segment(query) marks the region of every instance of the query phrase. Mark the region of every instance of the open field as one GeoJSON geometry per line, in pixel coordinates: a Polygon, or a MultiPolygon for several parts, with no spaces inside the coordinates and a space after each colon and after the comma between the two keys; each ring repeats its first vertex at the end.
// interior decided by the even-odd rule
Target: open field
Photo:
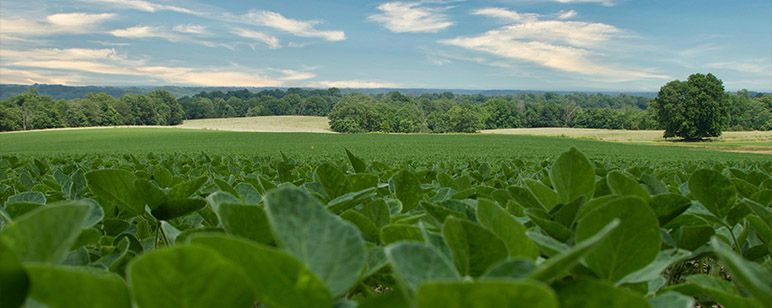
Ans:
{"type": "Polygon", "coordinates": [[[592,158],[610,159],[661,160],[713,160],[768,159],[763,155],[719,152],[675,147],[629,144],[556,137],[477,134],[456,134],[440,135],[418,134],[407,135],[389,134],[336,134],[236,132],[167,128],[138,128],[92,129],[45,131],[26,133],[0,134],[0,155],[35,155],[108,153],[191,153],[200,152],[226,154],[242,154],[262,156],[285,154],[309,157],[339,156],[347,148],[365,157],[392,160],[415,158],[454,158],[475,157],[480,158],[551,157],[574,145],[592,158]]]}
{"type": "Polygon", "coordinates": [[[515,129],[506,129],[484,130],[480,133],[486,134],[507,135],[520,135],[543,136],[564,137],[604,141],[637,143],[646,144],[689,147],[725,151],[772,154],[772,131],[733,131],[725,132],[719,137],[703,142],[681,142],[673,138],[666,139],[662,138],[663,130],[616,130],[572,128],[517,128],[515,129]]]}
{"type": "Polygon", "coordinates": [[[213,130],[234,131],[265,132],[295,132],[318,133],[332,133],[329,127],[329,122],[327,117],[317,116],[261,116],[257,117],[250,117],[228,118],[186,120],[182,125],[176,126],[183,128],[192,128],[213,130]]]}

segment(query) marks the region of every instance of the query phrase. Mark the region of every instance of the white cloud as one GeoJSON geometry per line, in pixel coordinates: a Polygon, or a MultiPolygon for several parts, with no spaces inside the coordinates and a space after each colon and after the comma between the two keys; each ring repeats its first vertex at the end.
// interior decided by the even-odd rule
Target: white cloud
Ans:
{"type": "Polygon", "coordinates": [[[236,35],[241,37],[250,39],[266,45],[272,49],[280,48],[281,46],[279,39],[273,36],[260,32],[243,29],[237,28],[231,32],[236,35]]]}
{"type": "MultiPolygon", "coordinates": [[[[244,86],[249,87],[282,86],[285,82],[279,78],[287,75],[278,77],[270,77],[253,70],[235,67],[231,69],[215,68],[197,68],[193,67],[153,65],[144,59],[135,59],[118,53],[112,49],[52,49],[10,50],[3,50],[3,70],[13,73],[17,76],[14,81],[28,83],[38,82],[43,83],[79,83],[79,78],[62,79],[58,76],[70,76],[74,73],[82,73],[133,77],[164,83],[183,85],[218,86],[244,86]]],[[[6,76],[1,80],[6,83],[6,76]]]]}
{"type": "Polygon", "coordinates": [[[196,37],[189,37],[190,32],[174,32],[169,30],[156,27],[146,26],[136,26],[122,29],[116,29],[109,32],[112,35],[116,37],[130,39],[141,39],[156,38],[166,40],[175,43],[184,43],[195,44],[213,48],[221,48],[234,49],[233,45],[224,43],[213,42],[196,37]]]}
{"type": "Polygon", "coordinates": [[[82,81],[82,77],[72,74],[66,74],[42,73],[34,71],[10,69],[0,67],[0,83],[5,84],[33,84],[37,83],[42,84],[74,84],[82,81]]]}
{"type": "Polygon", "coordinates": [[[173,30],[177,32],[189,34],[200,35],[204,35],[209,33],[206,26],[201,25],[187,24],[185,25],[177,25],[173,27],[173,30]]]}
{"type": "Polygon", "coordinates": [[[103,22],[115,17],[115,15],[106,13],[102,14],[94,14],[78,12],[62,13],[49,15],[43,20],[36,20],[29,18],[18,17],[10,18],[0,17],[0,34],[3,38],[14,35],[19,36],[47,36],[65,33],[87,33],[95,30],[103,22]]]}
{"type": "Polygon", "coordinates": [[[573,10],[563,10],[559,12],[558,13],[558,19],[564,20],[566,19],[570,19],[575,17],[578,15],[577,11],[573,10]]]}
{"type": "Polygon", "coordinates": [[[339,80],[337,81],[318,81],[309,83],[307,86],[311,87],[320,88],[382,88],[396,88],[400,86],[394,83],[388,82],[369,81],[357,80],[339,80]]]}
{"type": "Polygon", "coordinates": [[[369,19],[379,23],[391,31],[396,33],[415,32],[427,32],[436,33],[453,25],[446,15],[442,14],[443,8],[431,8],[422,6],[420,2],[388,2],[377,6],[381,13],[369,16],[369,19]]]}
{"type": "Polygon", "coordinates": [[[572,4],[591,3],[598,4],[606,6],[612,6],[616,4],[616,0],[554,0],[554,1],[565,4],[572,4]]]}
{"type": "Polygon", "coordinates": [[[170,11],[187,14],[198,15],[202,15],[202,13],[193,10],[178,6],[159,4],[148,1],[140,0],[82,0],[88,2],[102,4],[114,8],[121,8],[137,10],[148,12],[166,11],[170,11]]]}
{"type": "Polygon", "coordinates": [[[566,72],[612,78],[618,81],[668,77],[647,71],[620,68],[597,61],[598,56],[597,47],[624,32],[609,24],[556,20],[531,20],[519,18],[522,14],[502,9],[484,11],[479,15],[494,16],[498,18],[509,16],[512,23],[499,28],[488,31],[479,35],[441,40],[440,43],[464,48],[490,54],[501,58],[534,64],[566,72]]]}
{"type": "Polygon", "coordinates": [[[501,8],[490,7],[488,8],[484,8],[478,9],[472,12],[473,15],[485,16],[494,18],[499,19],[506,22],[512,22],[531,21],[536,20],[540,15],[531,13],[523,14],[513,11],[501,8]]]}
{"type": "Polygon", "coordinates": [[[345,40],[345,33],[342,31],[329,31],[316,29],[315,27],[319,22],[314,20],[306,21],[288,18],[276,12],[268,11],[252,11],[241,17],[243,21],[248,23],[255,24],[272,28],[287,32],[300,37],[316,37],[331,41],[340,41],[345,40]]]}
{"type": "Polygon", "coordinates": [[[702,66],[705,68],[723,70],[729,70],[749,74],[755,74],[764,75],[772,77],[772,64],[770,64],[769,60],[765,60],[757,59],[758,60],[738,61],[728,61],[708,63],[702,66]]]}
{"type": "Polygon", "coordinates": [[[297,81],[311,79],[317,76],[316,75],[316,74],[310,72],[304,71],[299,71],[293,70],[286,69],[282,70],[277,70],[283,74],[284,75],[280,77],[281,80],[286,81],[297,81]]]}

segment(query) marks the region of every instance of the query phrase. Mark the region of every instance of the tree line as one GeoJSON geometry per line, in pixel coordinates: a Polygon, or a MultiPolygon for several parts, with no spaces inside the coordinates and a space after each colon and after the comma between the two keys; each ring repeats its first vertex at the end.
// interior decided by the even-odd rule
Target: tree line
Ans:
{"type": "MultiPolygon", "coordinates": [[[[0,102],[0,131],[69,127],[132,125],[176,125],[187,119],[218,118],[279,115],[299,115],[328,116],[332,130],[340,132],[391,132],[404,133],[427,132],[475,132],[482,129],[544,127],[563,127],[625,129],[665,129],[657,120],[651,98],[621,94],[617,95],[578,93],[571,94],[543,93],[523,93],[510,95],[488,96],[479,94],[427,93],[416,95],[406,95],[396,92],[373,94],[350,93],[345,95],[338,89],[312,89],[291,88],[256,91],[212,91],[176,98],[168,91],[158,90],[145,94],[126,94],[117,98],[104,93],[91,93],[81,98],[57,100],[31,90],[8,98],[0,102]]],[[[723,124],[727,130],[772,130],[772,95],[766,94],[751,95],[745,90],[725,95],[728,116],[723,124]]]]}

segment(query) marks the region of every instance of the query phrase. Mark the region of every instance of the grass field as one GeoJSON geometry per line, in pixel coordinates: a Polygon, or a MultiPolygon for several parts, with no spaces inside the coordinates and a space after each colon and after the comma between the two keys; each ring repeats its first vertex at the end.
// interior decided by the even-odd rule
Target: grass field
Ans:
{"type": "Polygon", "coordinates": [[[233,131],[270,132],[298,132],[321,133],[333,133],[330,129],[327,117],[315,116],[262,116],[258,117],[231,118],[211,119],[187,120],[178,127],[187,128],[192,128],[216,130],[233,131]]]}
{"type": "Polygon", "coordinates": [[[769,159],[767,155],[732,153],[675,147],[640,145],[555,137],[470,134],[442,135],[348,134],[280,133],[236,132],[167,128],[139,128],[90,129],[49,131],[7,134],[0,134],[0,155],[33,155],[110,153],[193,153],[197,152],[267,156],[284,154],[308,157],[340,157],[345,147],[364,157],[375,159],[392,160],[418,158],[458,158],[473,157],[478,158],[552,157],[574,145],[592,158],[643,160],[712,160],[769,159]]]}

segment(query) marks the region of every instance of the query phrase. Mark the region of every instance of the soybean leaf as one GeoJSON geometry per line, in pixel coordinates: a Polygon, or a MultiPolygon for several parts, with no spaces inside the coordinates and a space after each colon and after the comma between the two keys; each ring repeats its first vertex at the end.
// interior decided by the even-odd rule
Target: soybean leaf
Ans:
{"type": "Polygon", "coordinates": [[[587,201],[593,196],[595,186],[595,173],[592,165],[583,153],[572,147],[569,151],[562,153],[555,161],[550,169],[549,176],[552,183],[559,196],[562,203],[566,204],[573,201],[583,195],[587,201]]]}
{"type": "Polygon", "coordinates": [[[138,307],[248,307],[253,305],[255,301],[254,286],[239,267],[226,260],[213,250],[197,246],[175,246],[171,248],[164,248],[152,251],[135,258],[127,267],[128,279],[134,301],[138,307]]]}
{"type": "Polygon", "coordinates": [[[145,205],[143,192],[136,189],[135,183],[136,177],[133,173],[120,169],[103,169],[91,171],[85,174],[89,188],[101,205],[110,207],[114,206],[133,215],[139,215],[143,213],[145,205]]]}
{"type": "Polygon", "coordinates": [[[4,244],[0,240],[0,295],[0,307],[20,307],[24,302],[27,296],[29,289],[29,277],[17,256],[4,244]]]}
{"type": "Polygon", "coordinates": [[[0,240],[24,262],[61,263],[65,258],[67,253],[76,240],[80,233],[83,222],[88,212],[89,208],[83,205],[60,205],[56,206],[45,206],[23,215],[6,226],[0,233],[0,240]]]}
{"type": "Polygon", "coordinates": [[[292,186],[284,186],[270,192],[265,196],[268,217],[276,240],[283,249],[306,265],[312,272],[316,273],[335,296],[345,293],[356,282],[358,275],[365,263],[366,252],[361,234],[356,227],[327,211],[323,205],[303,190],[292,186]]]}
{"type": "Polygon", "coordinates": [[[772,273],[767,269],[753,262],[744,259],[733,251],[718,239],[714,237],[711,240],[711,246],[716,254],[732,275],[735,283],[741,288],[747,291],[761,303],[772,303],[772,273]]]}
{"type": "Polygon", "coordinates": [[[158,206],[151,210],[151,214],[158,220],[169,220],[175,218],[184,216],[201,209],[206,206],[206,201],[202,199],[173,199],[165,201],[158,206]]]}
{"type": "Polygon", "coordinates": [[[586,279],[580,279],[555,287],[562,307],[585,307],[589,308],[600,307],[620,307],[643,308],[649,307],[648,303],[639,295],[629,290],[616,287],[608,282],[586,279]]]}
{"type": "Polygon", "coordinates": [[[406,170],[402,170],[391,178],[392,188],[396,196],[402,202],[402,213],[407,212],[415,208],[422,197],[422,193],[419,180],[414,174],[406,170]]]}
{"type": "Polygon", "coordinates": [[[589,253],[585,259],[588,267],[601,277],[615,282],[627,275],[647,265],[655,259],[660,250],[661,240],[658,223],[654,214],[644,201],[637,197],[628,196],[619,199],[613,200],[583,216],[577,225],[575,234],[577,242],[589,238],[590,238],[610,222],[616,219],[620,219],[620,226],[613,231],[594,251],[589,253]]]}
{"type": "Polygon", "coordinates": [[[271,306],[282,307],[310,307],[314,306],[327,307],[332,306],[332,300],[329,292],[317,276],[312,273],[293,257],[273,248],[256,244],[245,240],[219,235],[201,235],[193,238],[191,243],[203,245],[216,251],[222,256],[241,268],[242,272],[251,280],[257,293],[257,298],[271,306]]]}
{"type": "Polygon", "coordinates": [[[553,280],[558,278],[572,268],[585,256],[594,250],[601,241],[605,240],[611,233],[615,229],[620,225],[619,220],[615,219],[610,222],[605,226],[593,235],[587,238],[568,249],[560,252],[539,265],[539,266],[529,277],[532,279],[549,283],[553,280]]]}
{"type": "Polygon", "coordinates": [[[726,216],[735,203],[736,197],[736,190],[731,181],[720,173],[709,169],[701,169],[694,172],[688,180],[688,188],[693,197],[699,201],[705,208],[718,217],[722,218],[726,216]]]}
{"type": "Polygon", "coordinates": [[[667,250],[660,251],[655,260],[645,267],[626,276],[618,282],[618,284],[637,283],[649,281],[655,279],[670,266],[675,263],[685,260],[693,254],[687,250],[679,249],[669,249],[667,250]]]}
{"type": "Polygon", "coordinates": [[[476,212],[476,216],[479,222],[503,241],[506,247],[510,257],[522,256],[533,260],[538,256],[539,252],[538,246],[525,235],[526,228],[505,210],[492,201],[485,199],[478,199],[476,212]]]}
{"type": "Polygon", "coordinates": [[[432,282],[422,285],[419,289],[416,296],[416,307],[466,308],[501,307],[542,307],[547,308],[559,306],[558,301],[553,291],[545,285],[531,281],[525,280],[523,281],[494,281],[458,282],[432,282]]]}
{"type": "Polygon", "coordinates": [[[357,157],[347,149],[345,149],[348,158],[355,172],[360,173],[365,172],[366,170],[366,164],[361,159],[357,157]]]}
{"type": "Polygon", "coordinates": [[[472,222],[452,217],[449,217],[444,223],[442,231],[445,241],[453,256],[454,262],[459,271],[463,275],[469,275],[475,277],[482,275],[491,265],[507,257],[508,253],[505,244],[495,235],[481,226],[472,222]]]}
{"type": "Polygon", "coordinates": [[[385,252],[391,266],[398,278],[411,290],[415,290],[421,285],[428,281],[448,279],[458,279],[459,275],[453,265],[436,250],[424,244],[409,242],[401,242],[387,247],[385,252]]]}
{"type": "Polygon", "coordinates": [[[273,237],[266,213],[263,208],[257,206],[234,204],[227,203],[219,205],[217,214],[226,232],[238,236],[260,243],[269,244],[273,242],[273,237]]]}
{"type": "Polygon", "coordinates": [[[614,171],[608,172],[607,177],[607,182],[610,189],[614,194],[619,195],[632,195],[637,196],[641,198],[646,201],[648,201],[650,197],[648,192],[634,179],[627,175],[619,171],[614,171]]]}
{"type": "Polygon", "coordinates": [[[529,259],[518,257],[519,258],[508,259],[500,262],[490,267],[482,277],[490,279],[503,278],[521,279],[529,277],[537,268],[533,261],[529,259]]]}
{"type": "Polygon", "coordinates": [[[336,167],[330,164],[326,163],[318,166],[315,172],[316,180],[321,183],[329,198],[330,199],[334,199],[350,191],[350,184],[346,175],[336,167]]]}
{"type": "Polygon", "coordinates": [[[689,208],[691,204],[691,200],[678,194],[667,193],[665,194],[655,195],[650,199],[649,204],[658,218],[660,225],[664,225],[677,217],[689,208]]]}
{"type": "Polygon", "coordinates": [[[665,292],[656,296],[647,300],[652,308],[690,308],[694,307],[695,302],[693,298],[679,293],[670,291],[671,292],[665,292]]]}
{"type": "Polygon", "coordinates": [[[25,267],[29,273],[31,284],[30,297],[36,301],[53,308],[103,307],[128,308],[132,306],[127,285],[121,277],[113,273],[89,267],[58,266],[43,264],[30,264],[25,267]]]}

